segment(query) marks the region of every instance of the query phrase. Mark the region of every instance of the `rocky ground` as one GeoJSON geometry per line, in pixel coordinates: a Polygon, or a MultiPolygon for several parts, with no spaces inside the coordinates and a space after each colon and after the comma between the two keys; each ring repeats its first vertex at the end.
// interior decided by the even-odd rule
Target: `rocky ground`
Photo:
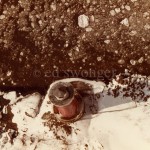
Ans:
{"type": "Polygon", "coordinates": [[[35,0],[0,0],[0,66],[1,70],[0,79],[0,85],[3,87],[11,86],[20,87],[24,86],[41,87],[49,85],[54,80],[65,77],[80,77],[92,79],[102,75],[106,78],[110,79],[113,75],[121,72],[127,68],[133,72],[148,75],[150,74],[150,9],[150,0],[105,0],[101,1],[97,0],[35,0]],[[106,76],[106,69],[110,75],[106,76]],[[95,74],[89,75],[91,70],[95,74]],[[76,75],[73,71],[80,73],[76,75]]]}

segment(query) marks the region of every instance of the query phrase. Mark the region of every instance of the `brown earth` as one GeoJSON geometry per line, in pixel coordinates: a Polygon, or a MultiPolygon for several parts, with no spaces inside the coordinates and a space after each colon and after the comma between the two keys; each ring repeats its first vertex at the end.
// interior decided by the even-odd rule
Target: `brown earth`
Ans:
{"type": "Polygon", "coordinates": [[[0,84],[2,88],[17,87],[39,87],[41,88],[49,85],[53,81],[60,78],[69,77],[81,77],[91,79],[102,79],[102,75],[104,77],[105,81],[111,79],[116,74],[122,72],[127,69],[134,73],[138,73],[146,75],[150,75],[150,1],[148,0],[96,0],[38,0],[0,0],[0,66],[1,70],[0,79],[0,84]],[[89,25],[85,28],[81,28],[78,24],[78,17],[83,14],[89,18],[89,25]]]}

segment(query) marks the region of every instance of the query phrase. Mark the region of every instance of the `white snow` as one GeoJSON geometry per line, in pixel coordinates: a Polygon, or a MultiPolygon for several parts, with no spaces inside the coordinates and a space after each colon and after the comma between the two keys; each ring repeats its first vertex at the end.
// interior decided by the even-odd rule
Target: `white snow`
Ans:
{"type": "MultiPolygon", "coordinates": [[[[83,82],[92,85],[95,94],[100,94],[102,97],[95,97],[97,102],[98,108],[98,114],[93,115],[89,113],[85,114],[82,119],[70,125],[78,130],[76,135],[74,130],[71,135],[66,136],[62,131],[57,131],[66,138],[68,145],[64,144],[62,141],[55,139],[52,131],[49,131],[48,127],[44,127],[43,124],[44,120],[41,119],[44,113],[52,111],[52,105],[47,102],[49,101],[48,94],[50,89],[57,81],[55,83],[51,84],[40,108],[39,107],[39,102],[41,101],[41,97],[39,93],[34,93],[25,97],[12,106],[12,111],[14,115],[13,122],[17,123],[19,131],[19,134],[17,138],[15,138],[13,145],[9,142],[3,145],[5,150],[9,149],[12,150],[28,150],[34,150],[35,148],[38,150],[44,149],[45,150],[51,150],[49,149],[58,150],[64,149],[71,150],[85,150],[85,145],[88,145],[87,149],[90,150],[150,150],[150,132],[149,128],[150,122],[150,98],[145,102],[136,103],[129,98],[126,98],[121,95],[115,98],[113,96],[107,95],[108,88],[114,89],[119,83],[115,80],[107,86],[102,82],[91,81],[75,78],[61,80],[67,82],[78,81],[83,82]],[[35,115],[33,116],[27,116],[25,112],[35,115]],[[33,138],[35,142],[31,143],[31,138],[33,138]],[[36,116],[33,111],[39,112],[36,116]],[[25,140],[25,144],[22,143],[23,138],[25,140]]],[[[5,132],[0,140],[0,147],[2,144],[2,142],[7,135],[5,132]]],[[[84,99],[86,106],[90,105],[89,104],[88,97],[85,97],[84,99]]],[[[133,78],[138,82],[142,80],[136,80],[142,77],[137,75],[133,78]]],[[[150,94],[149,90],[146,87],[144,93],[150,94]]],[[[86,107],[86,113],[89,108],[86,107]]],[[[122,85],[122,87],[126,87],[126,85],[122,85]]],[[[10,96],[9,99],[13,99],[10,96]]]]}
{"type": "Polygon", "coordinates": [[[4,99],[10,100],[11,105],[12,104],[16,102],[17,100],[17,96],[15,91],[10,91],[12,92],[5,93],[3,96],[4,99]]]}

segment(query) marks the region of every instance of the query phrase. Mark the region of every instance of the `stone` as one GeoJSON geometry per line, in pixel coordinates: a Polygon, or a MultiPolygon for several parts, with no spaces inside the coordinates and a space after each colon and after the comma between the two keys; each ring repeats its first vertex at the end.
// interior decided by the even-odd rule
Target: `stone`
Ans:
{"type": "Polygon", "coordinates": [[[5,15],[0,15],[0,18],[1,20],[5,18],[5,15]]]}
{"type": "Polygon", "coordinates": [[[87,28],[85,27],[89,26],[89,17],[83,14],[84,15],[80,15],[78,18],[78,23],[79,27],[83,28],[87,28]]]}
{"type": "Polygon", "coordinates": [[[126,18],[124,19],[120,22],[120,23],[128,27],[129,26],[129,22],[127,18],[126,18]]]}
{"type": "Polygon", "coordinates": [[[123,59],[119,59],[121,60],[118,60],[118,64],[122,65],[126,63],[125,62],[123,59]]]}
{"type": "Polygon", "coordinates": [[[113,10],[110,11],[111,16],[115,16],[116,12],[113,10]]]}
{"type": "Polygon", "coordinates": [[[136,65],[136,61],[131,59],[130,61],[131,65],[136,65]]]}

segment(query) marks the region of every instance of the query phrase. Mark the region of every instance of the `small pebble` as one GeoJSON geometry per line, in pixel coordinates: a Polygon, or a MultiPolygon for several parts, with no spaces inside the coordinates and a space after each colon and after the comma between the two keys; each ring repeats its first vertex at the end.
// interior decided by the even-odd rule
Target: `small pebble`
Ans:
{"type": "Polygon", "coordinates": [[[131,10],[130,6],[126,5],[125,8],[126,10],[130,11],[131,10]]]}
{"type": "Polygon", "coordinates": [[[54,12],[56,10],[56,6],[57,5],[53,4],[52,3],[51,8],[54,12]]]}
{"type": "Polygon", "coordinates": [[[125,64],[125,61],[123,59],[119,59],[121,60],[118,60],[118,63],[121,65],[125,64]]]}
{"type": "Polygon", "coordinates": [[[115,8],[115,12],[117,13],[120,13],[121,9],[120,11],[120,8],[115,8]]]}
{"type": "Polygon", "coordinates": [[[3,10],[3,14],[7,14],[7,13],[6,9],[4,12],[3,10]]]}
{"type": "Polygon", "coordinates": [[[104,43],[109,44],[110,42],[110,40],[105,40],[104,43]]]}
{"type": "Polygon", "coordinates": [[[80,15],[78,18],[78,23],[79,27],[83,28],[87,28],[85,27],[89,26],[89,20],[88,16],[87,16],[83,14],[84,15],[80,15]]]}
{"type": "Polygon", "coordinates": [[[142,63],[144,60],[144,58],[142,57],[137,61],[140,63],[142,63]]]}
{"type": "Polygon", "coordinates": [[[90,2],[90,0],[87,0],[88,5],[90,2]]]}
{"type": "Polygon", "coordinates": [[[150,25],[148,24],[147,24],[144,26],[145,30],[149,30],[150,29],[150,25]]]}
{"type": "Polygon", "coordinates": [[[116,12],[113,10],[111,10],[110,13],[112,16],[115,16],[116,12]]]}
{"type": "Polygon", "coordinates": [[[131,0],[132,2],[136,2],[138,0],[131,0]]]}
{"type": "Polygon", "coordinates": [[[95,19],[93,15],[90,17],[90,21],[93,22],[94,22],[95,19]]]}
{"type": "Polygon", "coordinates": [[[42,24],[42,20],[39,20],[38,22],[41,26],[42,24]]]}
{"type": "Polygon", "coordinates": [[[33,23],[31,23],[32,28],[36,27],[35,26],[35,24],[33,23]]]}
{"type": "Polygon", "coordinates": [[[136,61],[134,60],[130,60],[131,65],[136,65],[136,61]]]}
{"type": "Polygon", "coordinates": [[[85,59],[83,59],[82,62],[85,62],[85,59]]]}
{"type": "Polygon", "coordinates": [[[93,28],[89,27],[87,29],[86,27],[86,32],[89,32],[93,30],[91,29],[93,28]]]}
{"type": "Polygon", "coordinates": [[[134,31],[134,30],[129,33],[132,37],[133,36],[137,34],[137,31],[134,31]]]}
{"type": "Polygon", "coordinates": [[[20,52],[20,55],[23,56],[25,54],[22,52],[20,52]]]}
{"type": "Polygon", "coordinates": [[[122,4],[121,9],[124,9],[124,5],[123,6],[122,4]]]}
{"type": "Polygon", "coordinates": [[[5,17],[5,15],[0,15],[0,19],[4,19],[5,17]]]}
{"type": "Polygon", "coordinates": [[[97,57],[97,61],[101,61],[103,59],[101,57],[97,57]]]}
{"type": "Polygon", "coordinates": [[[77,48],[76,46],[75,50],[79,52],[80,51],[78,46],[77,48]]]}
{"type": "Polygon", "coordinates": [[[129,26],[129,22],[127,18],[126,18],[124,19],[120,22],[120,23],[128,27],[129,26]]]}
{"type": "Polygon", "coordinates": [[[11,76],[11,73],[13,72],[9,71],[7,72],[7,76],[11,76]]]}
{"type": "Polygon", "coordinates": [[[149,16],[149,13],[148,12],[144,12],[143,17],[145,17],[145,18],[149,16]]]}

